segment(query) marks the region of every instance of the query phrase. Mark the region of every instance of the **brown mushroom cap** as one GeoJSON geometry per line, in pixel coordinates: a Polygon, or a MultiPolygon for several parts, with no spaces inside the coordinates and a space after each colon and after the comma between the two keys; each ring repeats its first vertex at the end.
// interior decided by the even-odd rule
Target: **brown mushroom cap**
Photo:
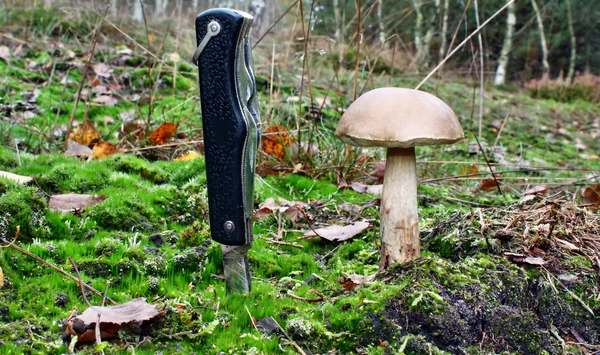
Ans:
{"type": "Polygon", "coordinates": [[[407,148],[424,145],[434,145],[456,143],[465,137],[461,126],[452,109],[440,99],[426,92],[411,89],[399,88],[381,88],[367,92],[351,104],[338,123],[335,134],[345,143],[356,146],[374,146],[407,148]]]}

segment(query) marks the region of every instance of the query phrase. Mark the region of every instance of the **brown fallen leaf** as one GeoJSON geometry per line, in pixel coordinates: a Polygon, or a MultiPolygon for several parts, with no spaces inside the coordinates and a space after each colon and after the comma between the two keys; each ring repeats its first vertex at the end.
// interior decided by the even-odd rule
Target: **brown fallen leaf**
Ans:
{"type": "Polygon", "coordinates": [[[377,179],[379,183],[382,183],[384,179],[384,175],[386,166],[386,162],[384,161],[382,162],[377,162],[375,168],[376,166],[376,169],[374,173],[374,175],[377,179]]]}
{"type": "Polygon", "coordinates": [[[172,160],[176,162],[183,161],[189,161],[197,159],[202,156],[199,153],[195,151],[188,151],[187,153],[177,158],[176,158],[172,160]]]}
{"type": "Polygon", "coordinates": [[[51,211],[64,212],[71,212],[74,210],[78,210],[88,206],[94,205],[99,203],[109,198],[105,195],[98,195],[80,194],[68,193],[70,194],[51,195],[49,202],[49,207],[51,211]]]}
{"type": "Polygon", "coordinates": [[[582,203],[585,205],[589,205],[592,209],[596,210],[596,209],[600,208],[600,184],[595,184],[597,185],[592,185],[583,189],[581,194],[582,196],[582,203]]]}
{"type": "Polygon", "coordinates": [[[517,263],[523,263],[535,266],[542,266],[548,263],[550,261],[544,259],[540,257],[534,257],[528,256],[521,254],[507,252],[503,254],[510,260],[517,263]]]}
{"type": "Polygon", "coordinates": [[[379,273],[375,273],[373,274],[365,276],[356,274],[343,275],[347,278],[352,282],[358,285],[365,283],[369,283],[375,280],[378,274],[379,273]]]}
{"type": "Polygon", "coordinates": [[[93,153],[90,157],[91,160],[91,158],[102,159],[106,157],[110,156],[116,153],[116,147],[114,144],[107,142],[103,141],[99,141],[93,148],[93,153]]]}
{"type": "Polygon", "coordinates": [[[88,146],[77,143],[73,141],[69,141],[67,149],[64,154],[66,155],[64,156],[71,156],[75,157],[86,158],[90,156],[93,152],[88,146]]]}
{"type": "Polygon", "coordinates": [[[353,224],[344,226],[334,225],[309,231],[304,234],[305,238],[317,237],[317,236],[330,241],[335,242],[335,241],[340,242],[348,240],[359,234],[371,226],[368,222],[360,221],[353,224]]]}
{"type": "Polygon", "coordinates": [[[524,202],[526,202],[534,199],[538,196],[543,196],[547,193],[548,189],[545,185],[538,185],[529,189],[524,192],[524,196],[522,200],[524,202]]]}
{"type": "Polygon", "coordinates": [[[175,135],[177,129],[177,125],[169,122],[165,122],[152,133],[149,138],[152,142],[158,145],[164,144],[175,135]]]}
{"type": "Polygon", "coordinates": [[[485,178],[480,182],[479,189],[485,191],[492,191],[497,189],[497,187],[496,180],[492,178],[485,178]]]}
{"type": "Polygon", "coordinates": [[[95,306],[87,308],[82,314],[72,318],[68,322],[67,328],[72,330],[78,337],[78,343],[96,342],[95,329],[99,312],[101,316],[100,320],[101,340],[107,340],[118,337],[118,332],[124,325],[131,324],[140,325],[144,322],[148,322],[160,316],[164,316],[163,312],[157,310],[155,305],[148,304],[145,298],[138,298],[120,305],[103,307],[101,306],[95,306]]]}
{"type": "Polygon", "coordinates": [[[93,123],[87,119],[82,123],[84,124],[77,127],[74,131],[69,134],[68,139],[80,144],[88,146],[93,143],[100,141],[101,137],[93,123]]]}
{"type": "Polygon", "coordinates": [[[32,177],[24,176],[4,171],[0,171],[0,177],[15,181],[16,182],[23,185],[27,184],[33,180],[33,178],[32,177]]]}

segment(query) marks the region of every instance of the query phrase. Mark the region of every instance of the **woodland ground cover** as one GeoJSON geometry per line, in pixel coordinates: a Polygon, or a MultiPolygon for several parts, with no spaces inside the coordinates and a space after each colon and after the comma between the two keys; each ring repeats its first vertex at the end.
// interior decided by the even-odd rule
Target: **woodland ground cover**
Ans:
{"type": "MultiPolygon", "coordinates": [[[[106,353],[231,353],[428,354],[432,353],[587,354],[599,351],[600,323],[598,181],[600,141],[600,107],[590,99],[555,100],[514,87],[486,88],[481,137],[473,102],[478,84],[450,75],[428,81],[422,89],[443,98],[458,114],[468,139],[453,146],[418,149],[419,203],[423,257],[368,277],[378,271],[379,194],[362,192],[380,183],[383,151],[348,148],[333,135],[338,119],[352,99],[354,68],[341,68],[335,90],[327,91],[336,67],[323,58],[311,57],[312,83],[302,81],[302,46],[289,45],[289,51],[301,55],[274,59],[270,41],[254,52],[264,132],[255,197],[255,241],[249,255],[253,274],[253,291],[248,295],[226,295],[223,281],[220,248],[209,236],[200,114],[196,81],[197,69],[184,59],[191,51],[193,37],[172,33],[165,24],[127,29],[129,39],[119,32],[126,27],[109,24],[88,11],[79,16],[51,15],[41,7],[35,11],[1,8],[0,170],[33,178],[26,186],[0,177],[0,236],[10,241],[18,234],[15,244],[73,274],[72,257],[84,281],[120,304],[142,296],[165,314],[147,325],[120,328],[118,339],[99,345],[77,345],[64,332],[64,321],[75,307],[81,313],[87,306],[77,283],[12,248],[0,249],[4,284],[0,290],[0,345],[5,353],[93,353],[101,349],[106,353]],[[305,237],[306,232],[328,226],[346,226],[361,220],[371,226],[345,242],[305,237]],[[70,193],[89,194],[100,203],[61,213],[52,208],[52,196],[70,193]],[[65,156],[67,138],[94,147],[93,151],[78,150],[74,156],[65,156]],[[258,330],[271,327],[270,316],[282,329],[258,330]],[[114,145],[114,149],[99,147],[98,140],[114,145]],[[142,47],[160,55],[152,57],[142,47]]],[[[384,67],[358,72],[361,85],[414,87],[421,78],[384,67]]],[[[100,305],[103,298],[86,291],[90,303],[100,305]]]]}

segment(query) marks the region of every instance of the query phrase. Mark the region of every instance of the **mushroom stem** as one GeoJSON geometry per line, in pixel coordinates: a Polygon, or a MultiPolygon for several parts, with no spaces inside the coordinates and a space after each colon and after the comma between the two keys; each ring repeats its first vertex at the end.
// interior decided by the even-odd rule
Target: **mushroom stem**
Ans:
{"type": "Polygon", "coordinates": [[[381,225],[382,245],[380,263],[380,269],[397,262],[404,262],[420,257],[420,247],[417,204],[417,185],[415,147],[410,148],[388,148],[381,205],[381,225]]]}

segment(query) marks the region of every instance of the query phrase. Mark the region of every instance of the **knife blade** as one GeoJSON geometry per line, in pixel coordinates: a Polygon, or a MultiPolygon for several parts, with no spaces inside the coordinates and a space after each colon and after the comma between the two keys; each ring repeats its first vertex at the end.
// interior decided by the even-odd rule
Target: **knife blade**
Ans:
{"type": "Polygon", "coordinates": [[[260,130],[260,122],[250,39],[249,35],[254,17],[241,11],[226,9],[212,9],[199,14],[196,18],[197,49],[192,59],[199,66],[199,79],[206,165],[209,209],[209,219],[212,239],[222,244],[224,271],[228,292],[249,292],[251,285],[247,254],[253,238],[252,229],[253,196],[256,153],[259,144],[260,130]]]}

